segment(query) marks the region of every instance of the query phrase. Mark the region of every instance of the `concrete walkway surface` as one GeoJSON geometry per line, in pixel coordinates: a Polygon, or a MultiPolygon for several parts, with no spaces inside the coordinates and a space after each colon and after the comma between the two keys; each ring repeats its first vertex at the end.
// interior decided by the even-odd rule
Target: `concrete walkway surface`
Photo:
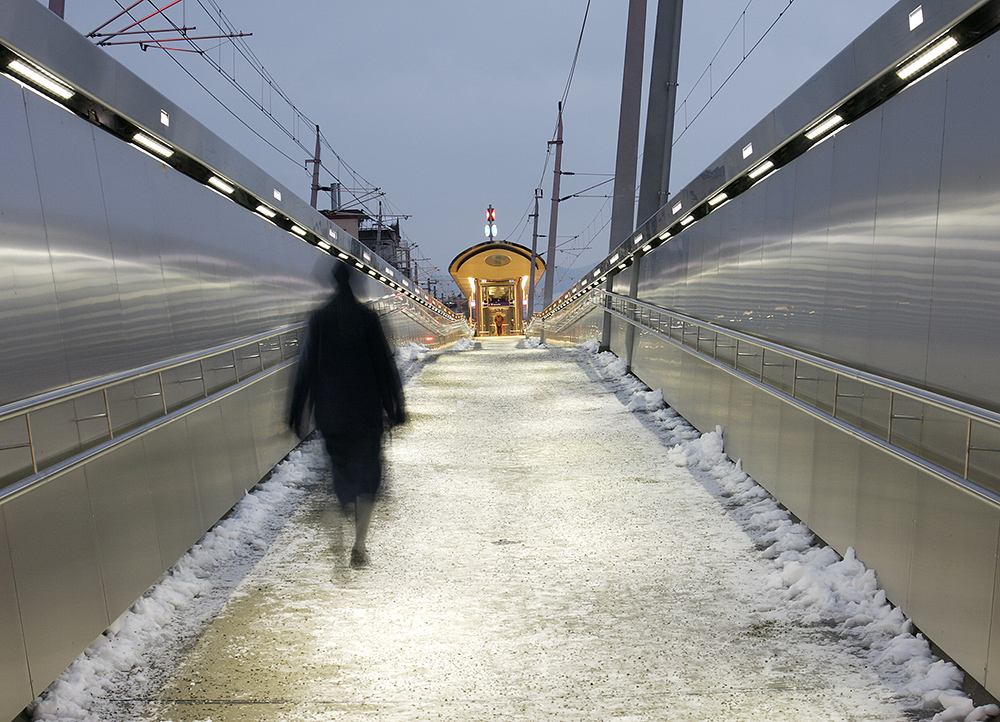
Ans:
{"type": "Polygon", "coordinates": [[[797,624],[778,591],[766,583],[770,564],[712,494],[672,458],[663,440],[578,361],[579,351],[525,347],[523,340],[479,340],[471,350],[440,354],[408,383],[406,393],[411,420],[386,445],[388,491],[377,507],[369,541],[371,566],[354,570],[347,564],[351,532],[331,505],[321,472],[306,480],[304,500],[260,562],[246,575],[143,712],[140,719],[179,722],[232,722],[358,720],[586,720],[865,721],[910,719],[889,689],[828,626],[797,624]]]}

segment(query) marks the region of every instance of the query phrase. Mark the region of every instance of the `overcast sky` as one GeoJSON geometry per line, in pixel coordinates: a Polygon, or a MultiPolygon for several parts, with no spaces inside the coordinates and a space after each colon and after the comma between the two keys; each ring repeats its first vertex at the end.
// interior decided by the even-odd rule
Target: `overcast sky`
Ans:
{"type": "MultiPolygon", "coordinates": [[[[237,30],[254,34],[245,40],[274,80],[304,115],[319,125],[337,153],[371,184],[384,190],[384,212],[411,216],[401,221],[404,236],[417,245],[422,275],[429,269],[451,290],[446,266],[461,250],[482,241],[486,206],[495,206],[500,238],[531,246],[531,229],[527,219],[536,186],[544,189],[539,233],[547,233],[552,172],[542,173],[588,0],[507,0],[489,3],[464,0],[339,2],[214,0],[237,30]]],[[[678,100],[688,99],[677,120],[671,192],[681,188],[895,3],[887,0],[712,0],[685,4],[678,100]],[[750,48],[781,14],[776,25],[723,88],[718,88],[750,48]],[[684,127],[712,95],[716,96],[690,128],[684,127]]],[[[198,55],[128,46],[109,47],[107,51],[308,202],[311,178],[303,163],[308,156],[198,55]],[[211,95],[217,95],[282,153],[278,153],[247,129],[211,95]],[[212,94],[200,87],[171,57],[181,62],[212,94]]],[[[614,171],[628,0],[593,0],[565,110],[564,171],[610,175],[614,171]]],[[[560,204],[558,266],[584,270],[608,254],[609,198],[573,198],[560,204]]],[[[314,135],[225,42],[198,42],[246,88],[312,151],[314,135]]],[[[122,11],[118,0],[66,0],[65,20],[84,35],[122,11]]],[[[173,23],[198,27],[191,35],[215,34],[206,14],[209,0],[182,0],[166,12],[173,23]]],[[[563,177],[562,196],[579,191],[608,176],[563,177]]],[[[649,0],[645,65],[649,66],[657,2],[649,0]]],[[[147,1],[132,11],[137,20],[155,9],[147,1]]],[[[348,180],[328,150],[323,163],[348,180]]],[[[106,28],[117,31],[133,21],[122,18],[106,28]]],[[[610,182],[586,195],[610,195],[610,182]]],[[[154,18],[143,25],[148,29],[167,27],[154,18]]],[[[575,275],[560,282],[557,292],[577,279],[575,275]]],[[[320,208],[329,208],[329,196],[321,196],[320,208]]]]}

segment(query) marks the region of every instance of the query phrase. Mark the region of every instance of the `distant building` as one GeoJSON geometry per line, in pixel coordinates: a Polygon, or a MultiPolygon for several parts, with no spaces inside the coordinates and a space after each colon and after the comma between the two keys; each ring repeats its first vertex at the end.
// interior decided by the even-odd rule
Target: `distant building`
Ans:
{"type": "MultiPolygon", "coordinates": [[[[454,258],[448,269],[455,282],[467,298],[470,323],[474,326],[477,335],[515,335],[523,333],[527,308],[527,301],[531,270],[531,250],[523,246],[508,242],[489,241],[467,249],[454,258]]],[[[536,255],[534,272],[536,286],[545,271],[545,263],[536,255]]]]}

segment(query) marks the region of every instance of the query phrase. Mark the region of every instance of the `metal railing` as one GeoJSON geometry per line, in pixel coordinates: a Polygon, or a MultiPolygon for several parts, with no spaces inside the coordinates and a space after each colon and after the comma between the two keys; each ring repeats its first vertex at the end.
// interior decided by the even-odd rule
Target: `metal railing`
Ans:
{"type": "Polygon", "coordinates": [[[683,348],[817,416],[1000,505],[1000,414],[933,392],[847,366],[608,291],[595,291],[588,304],[602,306],[606,297],[609,312],[635,326],[639,330],[683,348]]]}
{"type": "Polygon", "coordinates": [[[139,428],[237,385],[298,355],[305,324],[283,326],[275,330],[130,371],[103,377],[18,401],[0,409],[0,498],[15,483],[38,474],[80,454],[113,441],[139,428]]]}

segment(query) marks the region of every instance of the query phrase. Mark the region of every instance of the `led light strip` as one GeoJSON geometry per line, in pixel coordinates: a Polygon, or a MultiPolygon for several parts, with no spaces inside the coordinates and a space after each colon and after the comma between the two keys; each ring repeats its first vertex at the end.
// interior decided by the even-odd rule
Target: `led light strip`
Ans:
{"type": "Polygon", "coordinates": [[[958,46],[958,41],[950,36],[946,36],[910,61],[906,63],[897,69],[897,75],[904,80],[908,79],[939,59],[958,46]]]}
{"type": "Polygon", "coordinates": [[[174,150],[165,144],[141,132],[138,132],[133,135],[132,141],[152,152],[164,158],[169,158],[174,154],[174,150]]]}
{"type": "Polygon", "coordinates": [[[44,71],[29,65],[20,60],[14,59],[6,67],[20,76],[63,100],[67,100],[74,96],[75,92],[44,71]]]}

